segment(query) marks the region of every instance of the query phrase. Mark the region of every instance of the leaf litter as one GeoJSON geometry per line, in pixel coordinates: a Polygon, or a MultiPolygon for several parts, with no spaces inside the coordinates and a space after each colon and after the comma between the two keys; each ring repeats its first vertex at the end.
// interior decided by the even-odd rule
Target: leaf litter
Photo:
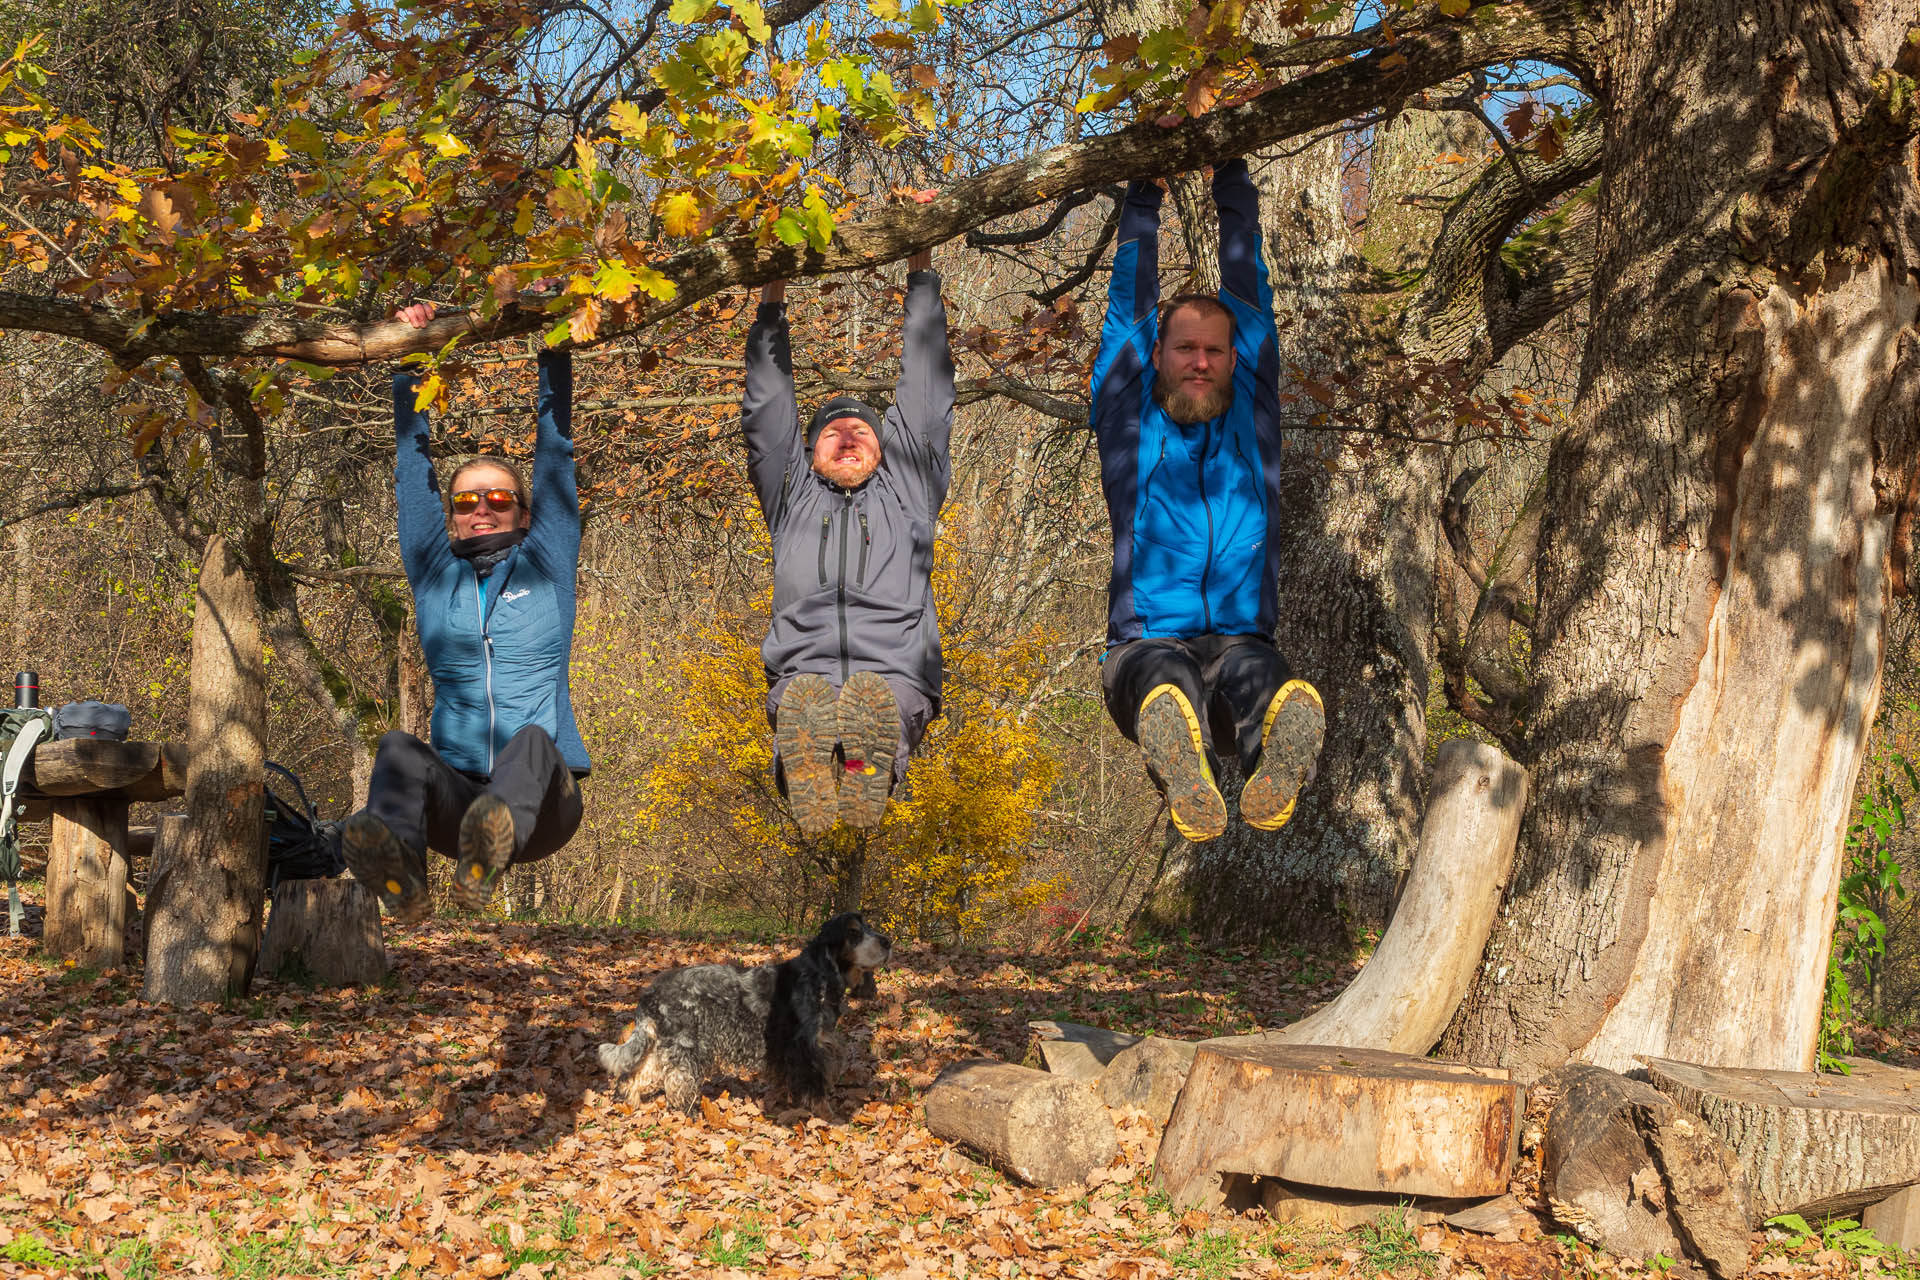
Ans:
{"type": "MultiPolygon", "coordinates": [[[[390,939],[393,973],[381,988],[328,991],[258,979],[247,1001],[178,1010],[141,1003],[137,974],[94,975],[51,964],[24,939],[0,943],[0,1275],[445,1276],[526,1279],[652,1276],[1070,1277],[1649,1274],[1549,1237],[1499,1243],[1435,1227],[1384,1271],[1350,1236],[1274,1224],[1257,1215],[1176,1213],[1151,1184],[1154,1133],[1141,1113],[1121,1116],[1121,1158],[1085,1188],[1040,1191],[1010,1182],[927,1131],[920,1098],[945,1062],[982,1054],[1020,1062],[1029,1048],[1028,1019],[1052,1018],[1191,1039],[1284,1025],[1338,992],[1355,968],[1319,958],[1170,947],[1029,955],[903,947],[880,977],[880,999],[853,1003],[842,1026],[861,1049],[827,1116],[762,1110],[754,1081],[709,1087],[697,1117],[682,1117],[655,1099],[630,1108],[607,1090],[593,1047],[621,1034],[639,990],[657,973],[679,964],[780,959],[791,947],[556,926],[437,922],[390,939]]],[[[1769,1257],[1799,1275],[1838,1274],[1827,1260],[1769,1257]]]]}

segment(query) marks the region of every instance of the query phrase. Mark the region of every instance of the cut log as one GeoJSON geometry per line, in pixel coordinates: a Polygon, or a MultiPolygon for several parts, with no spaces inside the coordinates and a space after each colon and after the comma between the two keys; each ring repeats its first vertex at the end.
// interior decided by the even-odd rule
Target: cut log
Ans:
{"type": "Polygon", "coordinates": [[[1696,1258],[1716,1277],[1735,1277],[1747,1268],[1750,1218],[1744,1178],[1737,1161],[1712,1133],[1651,1087],[1600,1067],[1575,1063],[1556,1072],[1544,1083],[1561,1095],[1549,1118],[1543,1157],[1543,1183],[1555,1218],[1586,1241],[1618,1256],[1643,1261],[1656,1255],[1696,1258]]]}
{"type": "Polygon", "coordinates": [[[925,1096],[928,1129],[937,1136],[962,1144],[983,1155],[993,1166],[1031,1186],[1056,1187],[1079,1184],[1114,1159],[1118,1151],[1117,1133],[1110,1113],[1087,1086],[1045,1072],[987,1059],[970,1059],[947,1065],[925,1096]]]}
{"type": "Polygon", "coordinates": [[[1879,1203],[1866,1208],[1860,1221],[1883,1242],[1908,1251],[1920,1250],[1920,1187],[1908,1187],[1879,1203]]]}
{"type": "Polygon", "coordinates": [[[122,789],[154,772],[161,760],[161,747],[158,743],[88,738],[47,741],[36,747],[23,777],[26,783],[47,796],[70,796],[122,789]]]}
{"type": "Polygon", "coordinates": [[[183,743],[170,742],[161,745],[159,761],[155,767],[144,775],[127,784],[124,790],[127,800],[149,802],[182,796],[185,791],[189,760],[187,745],[183,743]]]}
{"type": "Polygon", "coordinates": [[[61,797],[54,799],[46,885],[47,896],[43,943],[49,954],[94,969],[119,968],[124,958],[128,864],[124,852],[127,836],[127,804],[115,796],[103,797],[61,797]]]}
{"type": "Polygon", "coordinates": [[[167,872],[149,887],[147,955],[142,997],[151,1002],[181,1005],[228,999],[246,993],[258,953],[266,873],[266,849],[263,829],[265,676],[258,598],[224,539],[209,538],[198,586],[193,626],[189,727],[190,756],[185,805],[188,816],[179,846],[167,848],[167,872]]]}
{"type": "Polygon", "coordinates": [[[1495,747],[1457,738],[1440,746],[1419,845],[1399,902],[1373,955],[1346,989],[1327,1006],[1291,1025],[1246,1039],[1276,1043],[1355,1046],[1422,1056],[1439,1040],[1466,991],[1482,955],[1510,871],[1527,791],[1526,771],[1495,747]]]}
{"type": "Polygon", "coordinates": [[[1074,1023],[1035,1019],[1027,1024],[1037,1037],[1036,1047],[1040,1060],[1051,1073],[1090,1083],[1098,1079],[1106,1067],[1121,1050],[1140,1042],[1142,1037],[1074,1023]]]}
{"type": "MultiPolygon", "coordinates": [[[[1301,1185],[1274,1178],[1256,1179],[1258,1202],[1273,1222],[1328,1227],[1344,1231],[1394,1218],[1411,1227],[1437,1224],[1451,1214],[1485,1203],[1470,1199],[1429,1199],[1350,1192],[1301,1185]]],[[[1237,1199],[1229,1194],[1230,1205],[1237,1199]]]]}
{"type": "Polygon", "coordinates": [[[1353,1191],[1449,1198],[1483,1198],[1506,1192],[1516,1154],[1522,1091],[1499,1069],[1453,1064],[1358,1048],[1210,1042],[1200,1045],[1159,1149],[1155,1178],[1178,1207],[1217,1207],[1223,1203],[1222,1175],[1257,1175],[1353,1191]]]}
{"type": "Polygon", "coordinates": [[[365,986],[380,983],[387,971],[377,899],[363,885],[345,878],[284,880],[274,891],[261,950],[260,971],[269,976],[319,987],[365,986]]]}
{"type": "Polygon", "coordinates": [[[1788,1211],[1810,1218],[1861,1210],[1920,1180],[1920,1073],[1879,1065],[1856,1076],[1701,1066],[1656,1058],[1646,1061],[1651,1082],[1686,1111],[1701,1117],[1735,1154],[1745,1171],[1756,1222],[1788,1211]]]}
{"type": "Polygon", "coordinates": [[[1148,1037],[1115,1055],[1096,1081],[1097,1092],[1108,1107],[1116,1110],[1132,1108],[1146,1112],[1156,1128],[1164,1129],[1191,1067],[1197,1047],[1194,1043],[1158,1037],[1148,1037]]]}

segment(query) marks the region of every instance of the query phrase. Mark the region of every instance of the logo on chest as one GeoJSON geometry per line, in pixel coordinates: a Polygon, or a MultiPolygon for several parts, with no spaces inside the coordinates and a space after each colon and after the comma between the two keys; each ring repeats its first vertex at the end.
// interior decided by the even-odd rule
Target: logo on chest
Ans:
{"type": "Polygon", "coordinates": [[[505,592],[500,598],[502,603],[510,603],[525,597],[531,594],[531,588],[522,588],[522,589],[505,592]]]}

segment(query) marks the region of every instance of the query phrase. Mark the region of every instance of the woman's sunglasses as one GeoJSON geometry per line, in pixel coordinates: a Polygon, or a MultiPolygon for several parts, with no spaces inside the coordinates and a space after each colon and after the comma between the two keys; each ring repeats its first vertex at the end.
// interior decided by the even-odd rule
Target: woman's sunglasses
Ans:
{"type": "Polygon", "coordinates": [[[459,491],[451,495],[451,507],[457,514],[468,514],[477,509],[483,500],[490,510],[497,512],[511,511],[519,505],[520,499],[516,491],[505,489],[490,489],[482,491],[459,491]]]}

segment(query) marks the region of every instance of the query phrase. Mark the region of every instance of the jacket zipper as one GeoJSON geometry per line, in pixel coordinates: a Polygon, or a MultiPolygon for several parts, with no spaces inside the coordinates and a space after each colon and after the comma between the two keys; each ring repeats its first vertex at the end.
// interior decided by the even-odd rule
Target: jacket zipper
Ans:
{"type": "Polygon", "coordinates": [[[486,758],[489,776],[493,771],[496,710],[493,685],[492,662],[492,642],[487,630],[482,582],[480,573],[474,569],[474,580],[476,599],[476,616],[479,626],[488,710],[488,724],[486,758]]]}
{"type": "Polygon", "coordinates": [[[818,555],[818,573],[819,585],[823,588],[828,585],[827,564],[827,553],[831,523],[831,513],[823,516],[818,555]]]}
{"type": "Polygon", "coordinates": [[[859,517],[859,522],[862,533],[862,542],[858,564],[856,585],[864,586],[870,548],[870,532],[867,518],[863,511],[859,517]]]}
{"type": "Polygon", "coordinates": [[[849,660],[846,592],[848,527],[852,498],[848,495],[843,506],[840,535],[838,577],[838,597],[837,601],[841,679],[844,686],[849,674],[849,660]]]}
{"type": "Polygon", "coordinates": [[[1201,593],[1205,631],[1210,634],[1213,630],[1208,585],[1214,553],[1214,525],[1205,483],[1206,465],[1211,432],[1211,423],[1203,425],[1200,456],[1197,468],[1197,484],[1207,523],[1206,552],[1201,579],[1201,593]]]}

